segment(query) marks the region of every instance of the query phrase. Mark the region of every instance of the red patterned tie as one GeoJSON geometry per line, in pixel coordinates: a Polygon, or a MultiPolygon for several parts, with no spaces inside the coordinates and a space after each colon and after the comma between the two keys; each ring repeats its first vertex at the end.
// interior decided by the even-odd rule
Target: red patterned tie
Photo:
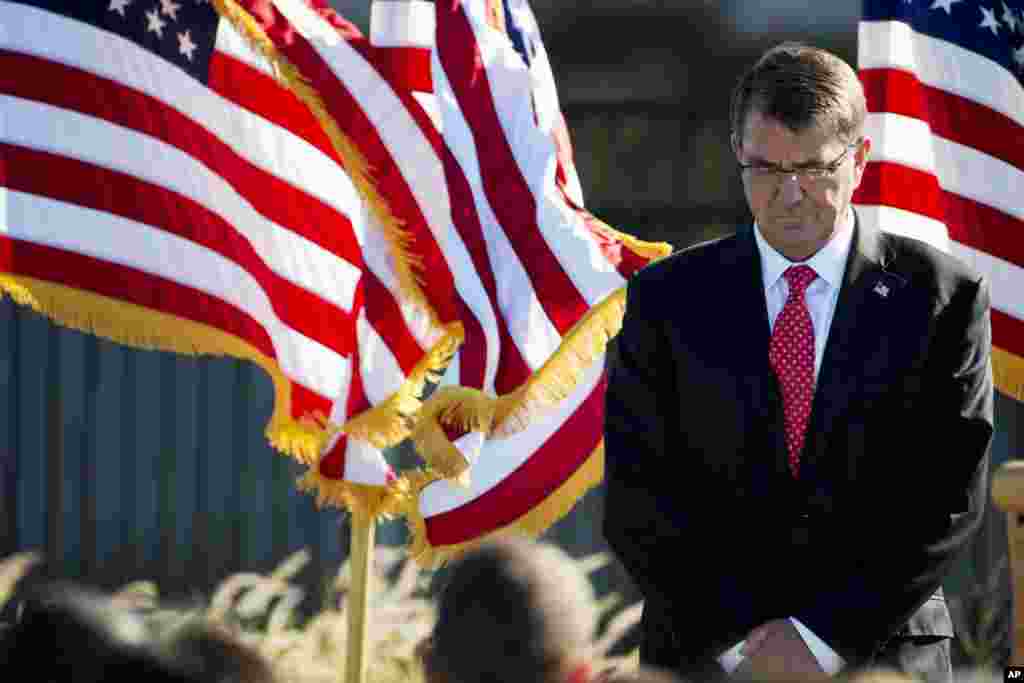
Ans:
{"type": "Polygon", "coordinates": [[[784,274],[789,286],[789,296],[775,323],[769,349],[770,364],[779,379],[784,407],[785,429],[785,440],[789,456],[789,467],[795,479],[799,473],[799,458],[811,409],[815,383],[814,373],[815,349],[813,324],[804,297],[806,289],[818,277],[813,269],[805,264],[788,268],[784,274]]]}

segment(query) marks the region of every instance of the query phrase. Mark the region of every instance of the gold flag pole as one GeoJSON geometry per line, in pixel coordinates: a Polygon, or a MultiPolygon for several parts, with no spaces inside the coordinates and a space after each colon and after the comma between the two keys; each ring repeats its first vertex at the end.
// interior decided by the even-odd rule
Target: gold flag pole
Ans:
{"type": "Polygon", "coordinates": [[[994,501],[1007,515],[1008,538],[1014,609],[1013,614],[1013,648],[1010,660],[1012,664],[1019,665],[1024,661],[1024,461],[1017,460],[1004,463],[994,474],[992,488],[992,496],[994,501]]]}
{"type": "Polygon", "coordinates": [[[351,506],[350,565],[351,573],[351,588],[347,606],[348,631],[345,676],[346,683],[364,683],[366,674],[368,650],[369,597],[371,590],[371,564],[375,540],[375,520],[367,505],[357,504],[351,506]]]}
{"type": "MultiPolygon", "coordinates": [[[[378,510],[376,505],[372,505],[369,498],[350,505],[351,517],[350,555],[351,583],[351,595],[348,601],[348,621],[347,654],[345,671],[346,683],[364,683],[366,679],[368,656],[369,599],[372,588],[371,584],[372,578],[371,566],[375,544],[375,527],[378,510]]],[[[369,0],[372,15],[373,7],[373,0],[369,0]]]]}

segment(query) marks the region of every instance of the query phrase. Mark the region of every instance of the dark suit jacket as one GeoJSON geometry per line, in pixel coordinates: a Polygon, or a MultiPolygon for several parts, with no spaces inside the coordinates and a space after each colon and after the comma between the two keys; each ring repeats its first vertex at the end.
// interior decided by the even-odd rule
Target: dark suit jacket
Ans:
{"type": "Polygon", "coordinates": [[[907,632],[950,635],[948,610],[930,600],[959,552],[979,527],[986,504],[988,453],[994,426],[988,284],[967,266],[921,242],[868,229],[858,221],[821,366],[797,482],[787,470],[781,395],[768,359],[770,332],[759,256],[751,226],[731,236],[681,251],[642,270],[629,282],[626,312],[611,370],[606,402],[606,538],[645,596],[643,661],[687,673],[712,670],[715,656],[766,620],[795,616],[854,666],[865,664],[891,639],[907,632]]]}

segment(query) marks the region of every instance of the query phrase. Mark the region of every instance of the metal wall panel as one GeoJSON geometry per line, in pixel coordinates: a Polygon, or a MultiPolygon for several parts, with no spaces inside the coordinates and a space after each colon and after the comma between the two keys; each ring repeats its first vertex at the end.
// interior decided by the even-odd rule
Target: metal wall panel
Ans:
{"type": "MultiPolygon", "coordinates": [[[[235,571],[268,571],[298,548],[309,548],[314,560],[303,574],[311,587],[336,570],[346,553],[340,537],[343,514],[334,508],[317,509],[313,497],[295,491],[294,482],[304,468],[270,448],[263,433],[274,403],[271,379],[257,366],[230,358],[192,357],[132,349],[52,324],[44,318],[5,299],[0,302],[0,557],[18,550],[35,549],[45,553],[49,573],[110,587],[135,579],[153,579],[168,594],[205,592],[235,571]]],[[[378,535],[381,544],[402,543],[405,529],[384,525],[378,535]]]]}

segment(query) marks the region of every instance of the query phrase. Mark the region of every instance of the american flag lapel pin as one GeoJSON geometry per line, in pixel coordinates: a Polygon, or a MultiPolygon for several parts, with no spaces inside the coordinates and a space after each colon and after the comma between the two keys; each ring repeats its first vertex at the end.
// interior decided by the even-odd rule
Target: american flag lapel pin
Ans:
{"type": "Polygon", "coordinates": [[[880,281],[875,285],[873,291],[878,295],[883,298],[887,298],[890,291],[890,289],[887,285],[880,281]]]}

